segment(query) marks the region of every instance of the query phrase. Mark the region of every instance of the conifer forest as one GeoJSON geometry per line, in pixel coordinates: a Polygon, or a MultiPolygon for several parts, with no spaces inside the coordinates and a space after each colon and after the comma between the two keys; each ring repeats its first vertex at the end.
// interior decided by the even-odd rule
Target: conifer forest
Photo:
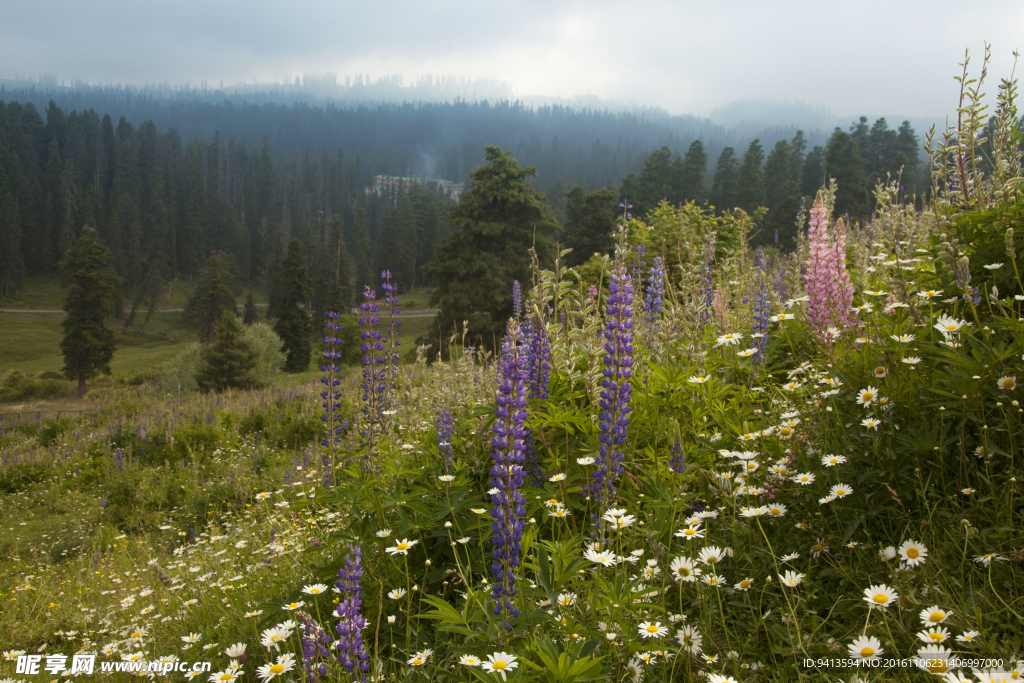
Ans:
{"type": "Polygon", "coordinates": [[[743,122],[591,101],[524,101],[488,80],[315,81],[208,89],[0,80],[0,683],[67,678],[242,683],[695,681],[700,683],[889,682],[999,683],[1024,679],[1024,128],[1015,71],[1000,72],[987,45],[947,70],[956,87],[945,124],[921,128],[920,119],[854,115],[836,126],[743,122]],[[468,88],[504,96],[460,98],[468,88]]]}

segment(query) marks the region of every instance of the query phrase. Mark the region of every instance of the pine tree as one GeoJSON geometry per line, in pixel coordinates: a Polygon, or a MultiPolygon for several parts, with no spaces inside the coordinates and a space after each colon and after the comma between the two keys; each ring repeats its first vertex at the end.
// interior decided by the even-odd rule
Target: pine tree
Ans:
{"type": "Polygon", "coordinates": [[[639,195],[633,203],[635,205],[633,211],[636,216],[643,217],[664,199],[674,204],[673,186],[672,151],[665,146],[650,153],[645,162],[639,180],[639,195]]]}
{"type": "Polygon", "coordinates": [[[804,161],[800,179],[800,186],[801,196],[810,197],[816,196],[818,190],[826,186],[825,171],[825,152],[823,147],[815,146],[807,155],[804,161]]]}
{"type": "Polygon", "coordinates": [[[543,268],[553,261],[552,237],[559,227],[550,209],[526,179],[537,174],[534,167],[521,167],[508,150],[503,152],[500,147],[490,146],[486,148],[487,164],[472,171],[472,187],[450,211],[451,221],[459,228],[438,247],[436,260],[424,267],[424,276],[439,282],[431,301],[442,308],[436,321],[445,339],[457,327],[461,329],[463,320],[469,320],[469,338],[491,347],[502,338],[506,322],[512,314],[512,281],[528,282],[531,274],[530,248],[534,249],[543,268]]]}
{"type": "MultiPolygon", "coordinates": [[[[351,263],[344,237],[344,229],[341,217],[335,213],[330,220],[330,239],[329,246],[332,252],[334,265],[333,282],[339,289],[337,299],[338,303],[333,305],[340,305],[339,311],[346,311],[349,303],[352,299],[351,294],[352,289],[351,276],[351,263]]],[[[332,292],[330,300],[335,302],[335,296],[332,292]]]]}
{"type": "Polygon", "coordinates": [[[711,192],[711,202],[719,212],[731,211],[736,205],[737,161],[733,147],[725,147],[718,160],[711,192]]]}
{"type": "Polygon", "coordinates": [[[367,226],[366,211],[360,207],[356,212],[353,230],[353,247],[355,258],[355,289],[360,292],[364,286],[373,286],[377,280],[373,277],[372,262],[372,248],[369,231],[367,226]]]}
{"type": "Polygon", "coordinates": [[[680,202],[701,202],[705,197],[705,177],[708,157],[701,140],[694,140],[691,144],[682,160],[680,172],[677,178],[678,192],[680,202]]]}
{"type": "Polygon", "coordinates": [[[87,380],[100,374],[110,372],[110,364],[115,348],[113,332],[105,326],[105,317],[116,296],[120,281],[111,263],[110,252],[93,227],[85,227],[77,240],[66,253],[61,265],[62,283],[67,289],[64,306],[67,314],[62,325],[65,333],[61,343],[64,360],[63,372],[68,379],[78,381],[78,397],[85,397],[87,380]]]}
{"type": "Polygon", "coordinates": [[[311,293],[311,288],[301,242],[297,239],[293,239],[289,246],[280,274],[280,288],[281,298],[274,330],[284,343],[283,349],[287,357],[284,367],[285,372],[301,372],[307,369],[311,356],[310,336],[311,332],[310,315],[303,307],[311,293]]]}
{"type": "Polygon", "coordinates": [[[224,311],[215,328],[215,338],[213,343],[203,348],[201,352],[202,365],[196,378],[200,388],[205,391],[222,391],[228,388],[250,388],[256,385],[254,374],[256,368],[257,354],[242,337],[243,328],[232,312],[224,311]]]}
{"type": "Polygon", "coordinates": [[[258,312],[254,302],[253,294],[250,292],[247,296],[244,306],[243,323],[246,325],[250,325],[258,320],[258,312]]]}
{"type": "Polygon", "coordinates": [[[577,186],[568,192],[564,238],[564,246],[574,250],[566,256],[566,264],[573,268],[585,262],[595,253],[609,253],[614,249],[615,207],[615,192],[613,188],[607,188],[591,193],[585,193],[583,189],[577,186]]]}
{"type": "Polygon", "coordinates": [[[770,209],[765,219],[764,230],[755,238],[751,240],[752,245],[757,246],[776,243],[783,248],[792,248],[795,244],[796,227],[795,220],[800,200],[800,191],[798,176],[800,165],[796,159],[798,153],[790,142],[780,140],[768,156],[764,166],[765,188],[765,205],[770,209]]]}
{"type": "MultiPolygon", "coordinates": [[[[854,137],[836,127],[829,140],[825,153],[826,171],[828,176],[836,180],[838,187],[835,198],[834,211],[839,215],[847,215],[857,218],[866,217],[870,211],[870,200],[867,176],[865,172],[865,166],[854,137]]],[[[866,126],[866,119],[862,116],[862,125],[866,126]]]]}
{"type": "Polygon", "coordinates": [[[20,221],[20,213],[18,209],[18,202],[10,192],[3,192],[0,196],[0,297],[8,295],[20,289],[24,272],[24,267],[21,244],[22,227],[20,221]]]}
{"type": "Polygon", "coordinates": [[[186,306],[186,312],[198,321],[200,341],[205,344],[213,340],[216,325],[224,311],[236,312],[235,287],[237,275],[233,260],[230,255],[215,251],[207,260],[194,293],[186,306]]]}
{"type": "Polygon", "coordinates": [[[743,209],[749,214],[753,214],[755,210],[764,204],[765,195],[764,178],[764,172],[762,168],[764,157],[763,149],[759,140],[755,139],[750,144],[745,154],[739,170],[737,184],[737,206],[743,209]]]}

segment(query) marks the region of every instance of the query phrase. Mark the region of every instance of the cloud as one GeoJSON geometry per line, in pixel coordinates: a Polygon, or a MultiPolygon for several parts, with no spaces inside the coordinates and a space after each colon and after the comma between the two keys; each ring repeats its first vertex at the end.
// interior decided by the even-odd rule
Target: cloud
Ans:
{"type": "Polygon", "coordinates": [[[727,2],[604,2],[523,0],[515,3],[454,0],[390,0],[381,4],[303,0],[287,3],[258,0],[183,0],[174,3],[102,0],[87,3],[58,0],[3,0],[0,45],[1,77],[52,75],[108,83],[230,83],[285,79],[304,73],[368,74],[373,77],[401,73],[408,79],[430,73],[509,81],[516,94],[562,96],[591,94],[701,114],[736,99],[800,100],[826,106],[838,114],[890,112],[916,116],[943,114],[955,107],[957,63],[970,46],[979,65],[984,40],[994,43],[992,77],[1007,75],[1024,32],[1024,4],[1012,1],[962,3],[925,1],[836,3],[735,0],[727,2]]]}

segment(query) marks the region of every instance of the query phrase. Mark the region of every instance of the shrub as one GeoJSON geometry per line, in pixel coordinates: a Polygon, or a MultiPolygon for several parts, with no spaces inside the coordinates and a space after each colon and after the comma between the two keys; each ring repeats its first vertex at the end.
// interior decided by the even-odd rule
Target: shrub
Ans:
{"type": "Polygon", "coordinates": [[[70,386],[68,382],[55,379],[31,379],[21,371],[15,370],[9,373],[0,387],[0,403],[7,403],[34,400],[48,400],[62,397],[68,393],[70,386]]]}
{"type": "MultiPolygon", "coordinates": [[[[283,375],[282,368],[285,358],[280,337],[265,323],[255,323],[243,329],[241,339],[249,345],[257,354],[255,370],[253,374],[259,387],[273,385],[283,375]]],[[[194,391],[199,387],[196,378],[202,365],[201,352],[202,346],[198,342],[187,345],[175,358],[159,368],[159,374],[165,386],[174,389],[179,386],[184,390],[194,391]]],[[[353,320],[353,330],[357,330],[358,324],[353,320]]],[[[358,350],[358,340],[355,348],[358,350]]]]}

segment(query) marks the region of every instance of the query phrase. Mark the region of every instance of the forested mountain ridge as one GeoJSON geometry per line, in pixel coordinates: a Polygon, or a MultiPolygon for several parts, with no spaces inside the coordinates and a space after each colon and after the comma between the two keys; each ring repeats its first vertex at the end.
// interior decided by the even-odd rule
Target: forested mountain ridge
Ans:
{"type": "Polygon", "coordinates": [[[124,287],[121,308],[131,315],[156,307],[163,285],[177,277],[194,278],[212,253],[229,254],[241,283],[273,279],[288,240],[303,241],[314,281],[339,284],[347,301],[375,272],[388,267],[403,289],[422,283],[421,267],[433,258],[435,246],[450,232],[446,196],[420,187],[377,194],[367,190],[374,175],[386,173],[463,181],[481,163],[486,145],[508,146],[521,163],[538,168],[532,184],[545,191],[563,230],[560,243],[590,254],[617,198],[630,199],[642,214],[662,200],[708,202],[720,209],[768,207],[759,240],[780,232],[781,247],[792,245],[800,199],[813,194],[827,172],[841,180],[837,209],[859,218],[870,214],[873,181],[902,169],[910,193],[924,177],[919,158],[920,139],[907,122],[893,131],[882,118],[869,127],[866,118],[828,136],[778,126],[749,142],[702,118],[574,110],[559,106],[528,107],[512,102],[386,104],[352,107],[239,103],[161,98],[128,90],[96,89],[83,92],[61,91],[56,95],[82,109],[65,109],[52,99],[41,112],[32,103],[39,91],[0,91],[0,295],[17,289],[24,275],[51,273],[84,224],[94,225],[110,248],[124,287]]]}

